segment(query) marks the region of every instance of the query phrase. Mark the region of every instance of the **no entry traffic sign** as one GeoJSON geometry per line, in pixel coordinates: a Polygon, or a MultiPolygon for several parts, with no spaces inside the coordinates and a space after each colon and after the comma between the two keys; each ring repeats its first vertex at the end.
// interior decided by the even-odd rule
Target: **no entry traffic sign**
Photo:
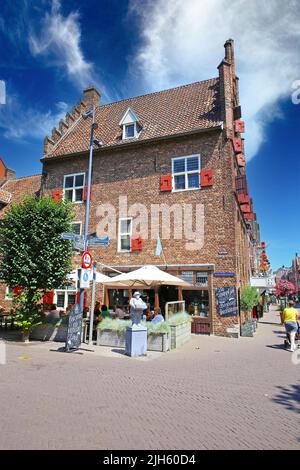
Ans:
{"type": "Polygon", "coordinates": [[[83,253],[82,258],[82,267],[85,269],[89,269],[91,267],[92,263],[92,257],[90,252],[87,251],[83,253]]]}

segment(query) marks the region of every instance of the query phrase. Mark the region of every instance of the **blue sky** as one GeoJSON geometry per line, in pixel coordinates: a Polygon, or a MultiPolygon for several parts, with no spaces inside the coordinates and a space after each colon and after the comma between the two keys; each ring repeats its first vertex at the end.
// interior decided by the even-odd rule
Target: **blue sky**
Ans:
{"type": "Polygon", "coordinates": [[[6,80],[7,104],[0,106],[0,153],[9,167],[16,168],[18,176],[39,173],[43,139],[74,104],[78,101],[85,86],[96,84],[102,95],[102,103],[217,76],[217,66],[224,55],[223,44],[230,37],[235,39],[237,70],[240,79],[240,96],[247,128],[246,138],[247,170],[251,192],[260,223],[262,237],[269,245],[268,250],[273,268],[290,264],[295,252],[300,251],[299,234],[299,202],[300,198],[299,181],[300,168],[299,157],[300,104],[293,104],[291,97],[294,87],[300,88],[300,37],[299,33],[300,5],[296,0],[286,1],[284,11],[280,0],[257,1],[232,0],[229,8],[226,0],[143,0],[87,0],[83,2],[72,0],[1,0],[0,21],[0,80],[6,80]]]}

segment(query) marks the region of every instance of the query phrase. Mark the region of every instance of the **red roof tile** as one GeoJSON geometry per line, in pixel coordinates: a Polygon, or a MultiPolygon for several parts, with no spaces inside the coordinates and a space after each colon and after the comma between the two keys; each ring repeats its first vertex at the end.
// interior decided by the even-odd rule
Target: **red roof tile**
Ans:
{"type": "MultiPolygon", "coordinates": [[[[7,193],[11,195],[11,199],[8,203],[18,203],[23,201],[26,196],[38,194],[41,186],[41,181],[42,175],[36,175],[32,176],[9,180],[1,186],[0,193],[7,193]]],[[[1,210],[0,213],[3,213],[3,210],[1,210]]]]}
{"type": "MultiPolygon", "coordinates": [[[[101,106],[96,111],[95,120],[99,126],[95,133],[95,139],[101,140],[105,147],[127,144],[129,139],[122,141],[122,131],[119,124],[129,105],[139,118],[142,129],[138,137],[132,141],[146,141],[150,139],[160,138],[219,126],[221,122],[219,106],[219,78],[213,79],[182,86],[101,106]]],[[[52,157],[80,152],[88,150],[90,131],[90,119],[84,120],[81,116],[70,130],[58,141],[46,157],[52,157]]]]}

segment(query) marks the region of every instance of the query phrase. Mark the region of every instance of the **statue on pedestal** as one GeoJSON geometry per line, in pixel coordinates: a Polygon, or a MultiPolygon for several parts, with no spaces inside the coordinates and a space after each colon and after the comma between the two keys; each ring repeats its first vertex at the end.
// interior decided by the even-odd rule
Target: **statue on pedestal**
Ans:
{"type": "Polygon", "coordinates": [[[141,295],[140,292],[135,292],[132,297],[130,301],[132,325],[133,328],[140,327],[142,327],[141,322],[143,311],[147,308],[147,304],[141,299],[141,295]]]}

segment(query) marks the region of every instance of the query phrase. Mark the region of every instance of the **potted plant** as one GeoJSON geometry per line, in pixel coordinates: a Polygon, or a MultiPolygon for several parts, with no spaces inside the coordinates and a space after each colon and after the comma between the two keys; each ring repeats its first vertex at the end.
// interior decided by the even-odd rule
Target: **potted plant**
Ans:
{"type": "Polygon", "coordinates": [[[244,316],[245,322],[241,323],[241,336],[253,336],[253,330],[257,326],[255,325],[253,329],[253,322],[251,313],[254,306],[258,304],[260,300],[260,295],[255,288],[248,285],[241,288],[240,305],[241,309],[245,314],[244,316]]]}
{"type": "Polygon", "coordinates": [[[25,289],[19,289],[18,296],[14,298],[13,303],[14,304],[16,313],[15,316],[16,319],[15,324],[20,327],[22,336],[21,335],[22,342],[29,342],[29,336],[32,329],[42,324],[41,306],[38,302],[41,297],[41,293],[38,291],[32,292],[25,289]]]}

